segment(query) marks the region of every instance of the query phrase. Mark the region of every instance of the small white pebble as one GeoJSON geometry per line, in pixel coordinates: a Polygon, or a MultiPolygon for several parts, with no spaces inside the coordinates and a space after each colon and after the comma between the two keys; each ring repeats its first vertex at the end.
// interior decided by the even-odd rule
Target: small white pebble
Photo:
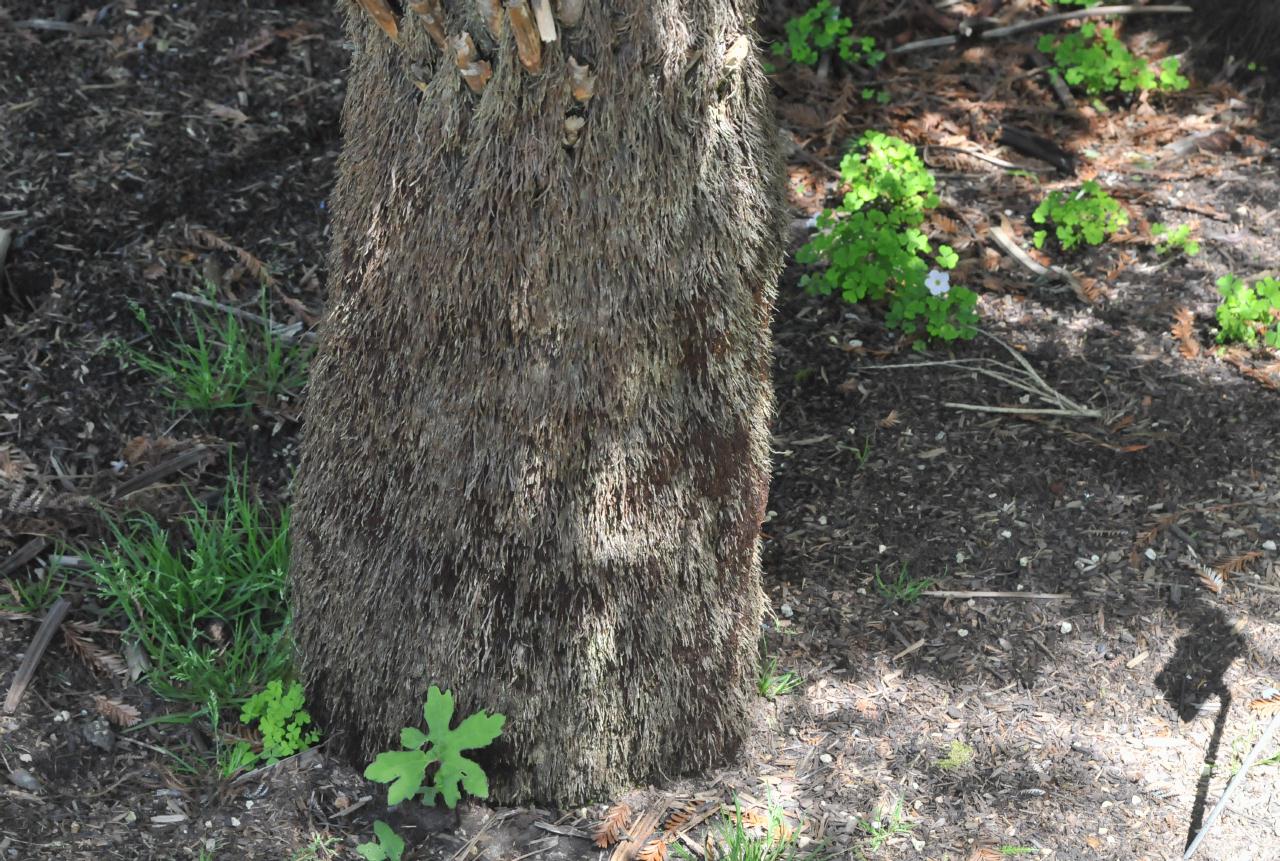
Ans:
{"type": "Polygon", "coordinates": [[[957,630],[958,637],[964,638],[968,636],[970,632],[966,628],[961,628],[957,630]]]}
{"type": "Polygon", "coordinates": [[[1060,625],[1059,629],[1061,634],[1065,635],[1071,633],[1073,629],[1073,625],[1068,621],[1063,621],[1060,625]]]}
{"type": "Polygon", "coordinates": [[[780,614],[783,618],[788,619],[792,618],[794,614],[793,608],[788,604],[785,603],[780,606],[779,611],[780,614]]]}
{"type": "Polygon", "coordinates": [[[1157,557],[1156,551],[1152,548],[1148,548],[1143,552],[1147,559],[1154,561],[1157,557]]]}
{"type": "Polygon", "coordinates": [[[878,553],[883,554],[888,549],[886,545],[880,544],[878,547],[878,553]]]}
{"type": "Polygon", "coordinates": [[[1272,551],[1277,551],[1277,543],[1273,540],[1268,539],[1262,543],[1263,550],[1272,551]]]}
{"type": "Polygon", "coordinates": [[[828,521],[827,515],[823,515],[818,518],[818,523],[821,525],[826,525],[828,521]]]}
{"type": "Polygon", "coordinates": [[[962,564],[966,558],[965,554],[961,551],[957,551],[955,555],[955,560],[957,564],[962,564]]]}
{"type": "Polygon", "coordinates": [[[33,756],[29,753],[24,752],[24,753],[19,754],[18,760],[25,763],[31,763],[33,760],[33,756]]]}
{"type": "Polygon", "coordinates": [[[1005,530],[1001,530],[999,534],[1003,538],[1007,539],[1012,537],[1012,532],[1006,529],[1005,530]]]}
{"type": "Polygon", "coordinates": [[[1019,565],[1024,568],[1029,567],[1031,561],[1029,557],[1024,556],[1019,558],[1019,565]]]}
{"type": "Polygon", "coordinates": [[[238,829],[241,825],[241,821],[236,817],[231,817],[230,822],[231,826],[238,829]]]}
{"type": "Polygon", "coordinates": [[[829,764],[833,761],[833,757],[828,753],[822,753],[819,757],[820,762],[824,764],[829,764]]]}
{"type": "Polygon", "coordinates": [[[71,719],[70,711],[62,710],[57,713],[53,718],[54,722],[65,722],[71,719]]]}

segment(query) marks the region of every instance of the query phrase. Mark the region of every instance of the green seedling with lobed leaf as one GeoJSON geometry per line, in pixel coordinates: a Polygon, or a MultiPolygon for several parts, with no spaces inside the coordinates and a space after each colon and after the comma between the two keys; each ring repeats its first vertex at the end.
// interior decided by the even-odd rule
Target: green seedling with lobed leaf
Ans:
{"type": "MultiPolygon", "coordinates": [[[[488,798],[488,779],[479,764],[461,755],[463,751],[486,747],[498,737],[506,720],[505,716],[478,711],[467,717],[455,728],[450,728],[454,712],[454,702],[451,691],[442,692],[433,684],[422,709],[428,732],[411,727],[402,728],[400,740],[404,750],[380,752],[363,774],[368,780],[389,784],[387,804],[392,807],[418,795],[424,805],[433,805],[439,797],[451,809],[455,807],[464,791],[476,797],[488,798]],[[427,772],[434,764],[435,770],[428,785],[427,772]]],[[[380,819],[375,825],[376,842],[361,844],[357,850],[367,861],[399,861],[405,843],[380,819]]]]}
{"type": "Polygon", "coordinates": [[[1216,283],[1219,292],[1223,297],[1216,311],[1219,327],[1218,342],[1241,342],[1253,349],[1260,341],[1271,348],[1280,349],[1280,281],[1273,277],[1263,277],[1250,285],[1232,273],[1218,279],[1216,283]]]}
{"type": "MultiPolygon", "coordinates": [[[[1094,180],[1085,181],[1075,192],[1054,191],[1041,201],[1032,214],[1032,220],[1037,224],[1051,223],[1054,228],[1054,236],[1064,251],[1069,251],[1081,242],[1097,246],[1130,222],[1128,215],[1122,206],[1094,180]]],[[[1036,230],[1033,237],[1035,248],[1042,248],[1049,235],[1048,230],[1036,230]]]]}
{"type": "MultiPolygon", "coordinates": [[[[976,294],[964,287],[951,284],[948,271],[959,261],[956,252],[946,244],[934,248],[921,229],[928,211],[938,205],[934,178],[910,143],[873,131],[866,132],[840,163],[845,192],[842,204],[836,209],[823,211],[817,221],[818,233],[797,253],[796,260],[805,264],[825,263],[823,271],[805,276],[800,283],[809,291],[823,295],[838,293],[848,302],[887,300],[886,325],[890,328],[944,340],[971,339],[976,333],[976,294]]],[[[923,351],[926,341],[918,339],[912,347],[923,351]]]]}
{"type": "Polygon", "coordinates": [[[388,783],[388,805],[395,805],[420,794],[423,805],[432,805],[438,797],[452,809],[461,798],[462,790],[476,797],[488,797],[488,779],[477,763],[461,755],[462,751],[485,747],[499,736],[506,716],[476,712],[451,729],[454,706],[452,694],[432,685],[422,711],[428,728],[427,734],[411,726],[401,730],[401,743],[405,750],[380,753],[364,772],[365,778],[381,783],[388,783]],[[433,764],[437,766],[431,784],[424,786],[427,769],[433,764]]]}

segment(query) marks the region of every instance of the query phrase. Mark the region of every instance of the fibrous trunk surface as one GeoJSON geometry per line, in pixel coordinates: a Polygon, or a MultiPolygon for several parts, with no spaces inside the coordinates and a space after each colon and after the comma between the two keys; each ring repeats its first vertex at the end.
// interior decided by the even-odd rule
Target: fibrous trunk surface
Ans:
{"type": "Polygon", "coordinates": [[[495,39],[483,3],[413,3],[388,28],[358,8],[348,18],[355,49],[344,118],[346,141],[334,200],[329,314],[312,376],[293,524],[296,634],[314,713],[357,763],[393,746],[400,726],[418,725],[428,685],[453,689],[461,710],[487,709],[509,716],[504,736],[484,757],[498,801],[575,803],[724,760],[746,733],[761,611],[758,535],[768,485],[769,316],[781,253],[779,182],[767,90],[746,31],[751,4],[717,0],[559,4],[554,41],[541,41],[536,65],[512,28],[519,10],[502,7],[495,39]]]}

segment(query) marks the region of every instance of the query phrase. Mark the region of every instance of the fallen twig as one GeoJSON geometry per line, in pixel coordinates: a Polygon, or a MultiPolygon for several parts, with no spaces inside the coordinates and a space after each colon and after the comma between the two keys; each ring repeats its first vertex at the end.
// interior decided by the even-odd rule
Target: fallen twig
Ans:
{"type": "Polygon", "coordinates": [[[110,494],[110,498],[119,499],[153,484],[174,473],[214,455],[213,450],[204,445],[198,445],[140,474],[116,487],[110,494]]]}
{"type": "Polygon", "coordinates": [[[1229,783],[1197,834],[1184,852],[1183,859],[1189,859],[1196,851],[1211,827],[1224,811],[1231,796],[1241,783],[1249,768],[1256,762],[1262,751],[1269,743],[1271,738],[1280,727],[1280,713],[1273,715],[1262,735],[1241,764],[1239,769],[1229,783]]]}
{"type": "Polygon", "coordinates": [[[939,366],[976,372],[1028,393],[1048,406],[1042,407],[1006,407],[947,403],[946,406],[968,410],[1030,415],[1041,414],[1096,419],[1104,417],[1102,411],[1083,406],[1050,387],[1021,354],[996,336],[979,329],[979,333],[995,341],[1007,350],[1019,364],[1019,368],[991,358],[959,359],[938,361],[906,362],[901,364],[868,366],[868,370],[913,368],[939,366]]]}
{"type": "Polygon", "coordinates": [[[173,292],[170,298],[220,311],[268,328],[272,333],[286,343],[293,343],[299,340],[314,342],[317,337],[316,333],[309,331],[303,331],[303,323],[283,325],[260,315],[196,295],[183,292],[173,292]]]}
{"type": "Polygon", "coordinates": [[[929,145],[924,148],[926,163],[928,152],[935,149],[962,154],[991,164],[1006,169],[1023,170],[1038,173],[1047,173],[1054,172],[1055,168],[1050,168],[1037,166],[1019,165],[979,151],[956,147],[937,145],[929,145]]]}
{"type": "Polygon", "coordinates": [[[39,537],[31,539],[24,544],[0,566],[0,577],[7,576],[39,555],[48,545],[48,540],[39,537]]]}
{"type": "Polygon", "coordinates": [[[54,635],[61,625],[71,606],[71,602],[64,598],[58,598],[50,608],[32,640],[14,677],[2,708],[7,715],[14,713],[33,677],[36,669],[54,635]]]}
{"type": "Polygon", "coordinates": [[[1032,272],[1043,277],[1049,277],[1066,282],[1077,296],[1087,303],[1091,302],[1078,279],[1065,269],[1053,266],[1046,267],[1036,261],[1025,251],[1002,225],[992,225],[988,231],[993,240],[1017,261],[1032,272]]]}
{"type": "MultiPolygon", "coordinates": [[[[1042,29],[1061,22],[1084,18],[1117,15],[1152,14],[1188,14],[1194,11],[1189,5],[1118,5],[1097,7],[1053,14],[1022,22],[988,30],[975,34],[975,41],[988,41],[1002,38],[1033,30],[1042,29]]],[[[892,49],[888,53],[895,55],[916,52],[933,48],[951,46],[960,41],[960,37],[952,35],[910,42],[892,49]]]]}
{"type": "Polygon", "coordinates": [[[961,598],[1024,599],[1057,600],[1068,599],[1073,596],[1069,593],[1020,592],[1014,591],[975,591],[953,590],[927,590],[918,593],[923,596],[949,598],[961,598]]]}

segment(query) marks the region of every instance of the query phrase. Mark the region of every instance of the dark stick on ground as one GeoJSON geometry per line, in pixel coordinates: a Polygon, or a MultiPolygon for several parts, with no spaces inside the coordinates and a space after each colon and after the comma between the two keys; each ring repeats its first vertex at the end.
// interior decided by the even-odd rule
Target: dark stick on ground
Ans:
{"type": "Polygon", "coordinates": [[[71,602],[60,597],[52,606],[38,629],[15,674],[4,703],[3,710],[6,714],[14,713],[35,673],[37,667],[54,634],[60,626],[71,606],[71,602]]]}

